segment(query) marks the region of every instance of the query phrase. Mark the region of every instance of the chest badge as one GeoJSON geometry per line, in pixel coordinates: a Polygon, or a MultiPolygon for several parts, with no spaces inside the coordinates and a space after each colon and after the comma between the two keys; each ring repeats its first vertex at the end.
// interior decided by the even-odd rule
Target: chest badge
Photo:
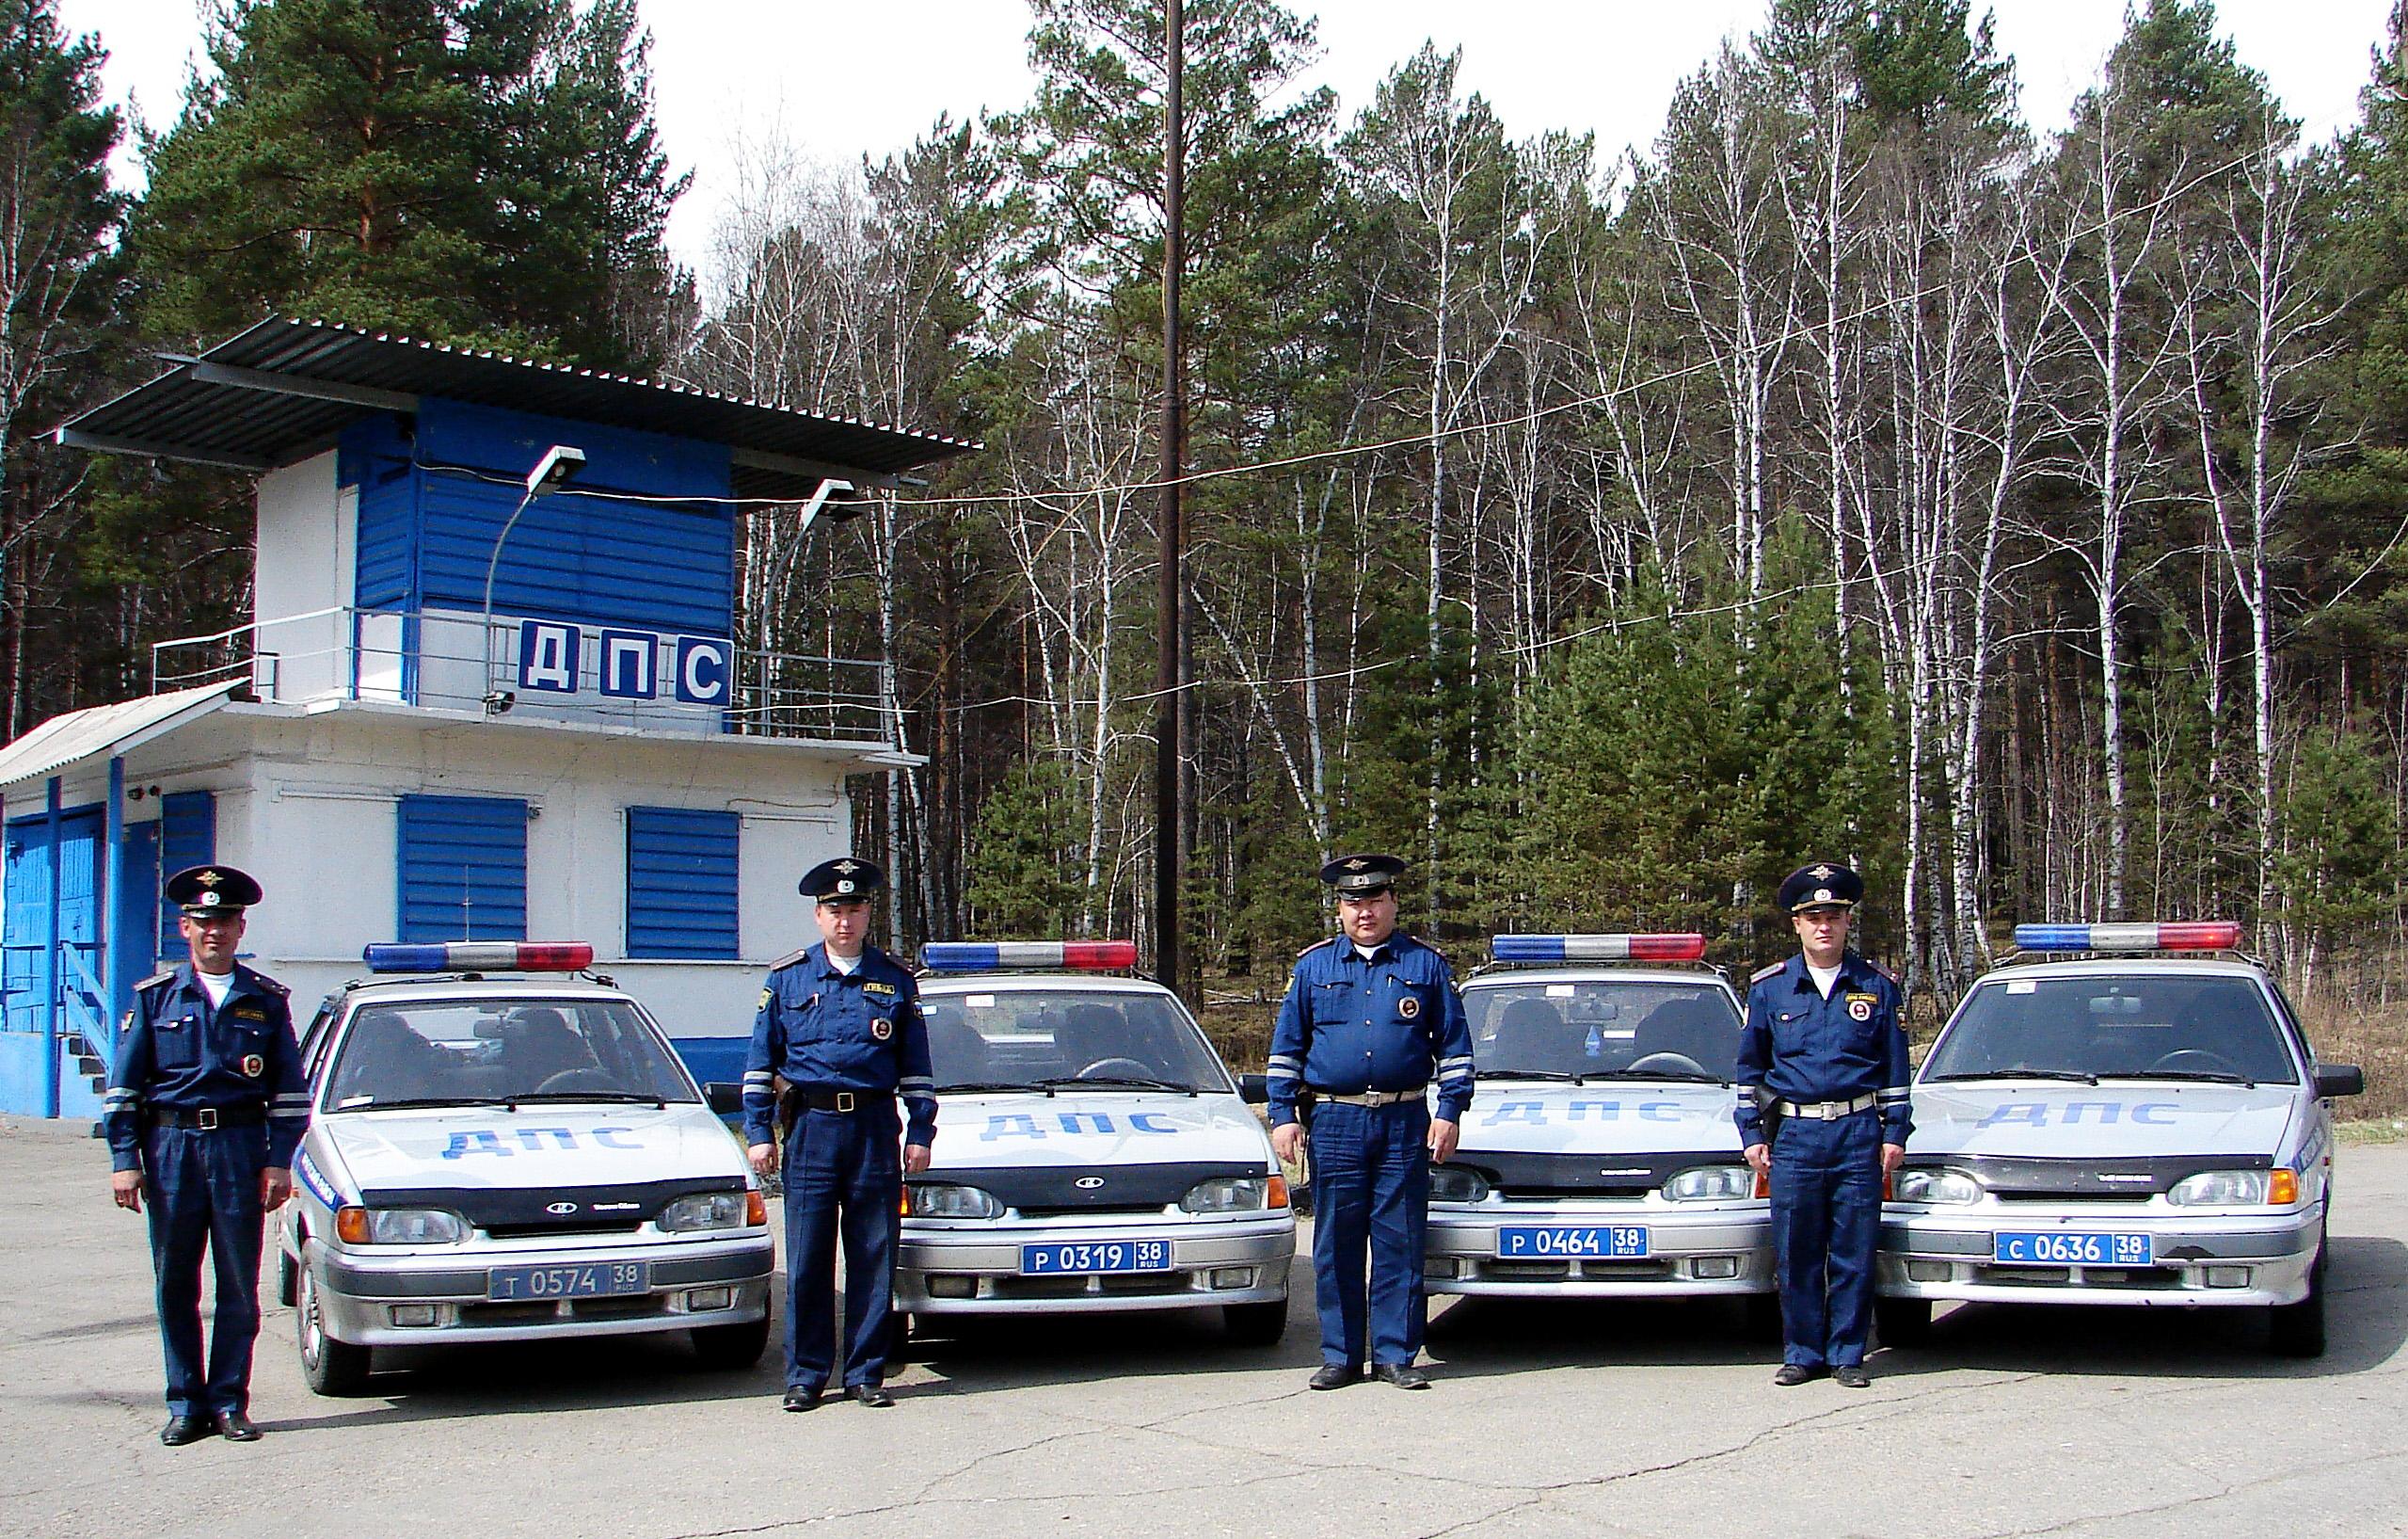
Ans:
{"type": "Polygon", "coordinates": [[[264,1060],[262,1054],[253,1053],[245,1055],[241,1061],[241,1070],[247,1077],[257,1078],[264,1073],[264,1060]]]}
{"type": "Polygon", "coordinates": [[[1857,1022],[1865,1022],[1871,1019],[1874,1013],[1874,1002],[1869,998],[1856,995],[1849,1000],[1847,1008],[1850,1018],[1857,1022]]]}
{"type": "Polygon", "coordinates": [[[1398,1001],[1398,1012],[1401,1018],[1409,1020],[1416,1018],[1421,1011],[1421,1001],[1416,995],[1407,994],[1398,1001]]]}
{"type": "Polygon", "coordinates": [[[884,1018],[875,1018],[870,1024],[870,1033],[874,1039],[883,1042],[888,1040],[892,1036],[893,1025],[891,1019],[884,1018]]]}

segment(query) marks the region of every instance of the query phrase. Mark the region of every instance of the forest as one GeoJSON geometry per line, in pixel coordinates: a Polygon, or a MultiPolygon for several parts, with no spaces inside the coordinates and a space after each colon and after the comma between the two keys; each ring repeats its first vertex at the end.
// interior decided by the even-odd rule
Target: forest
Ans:
{"type": "MultiPolygon", "coordinates": [[[[1410,51],[1360,104],[1297,85],[1318,46],[1310,14],[1268,0],[1185,5],[1187,452],[1182,721],[1187,986],[1195,998],[1259,999],[1329,920],[1313,871],[1332,852],[1380,847],[1412,858],[1406,922],[1470,966],[1492,930],[1703,930],[1719,962],[1751,968],[1789,948],[1772,890],[1807,859],[1849,858],[1869,879],[1862,941],[1936,1012],[2001,952],[2017,920],[2237,918],[2310,1015],[2396,1062],[2408,857],[2408,5],[2368,59],[2358,121],[2314,144],[2223,34],[2210,0],[2143,0],[2062,131],[2023,120],[2015,68],[1969,0],[1775,0],[1763,27],[1697,62],[1651,145],[1620,156],[1565,131],[1514,139],[1438,45],[1410,51]]],[[[151,643],[247,618],[249,483],[219,473],[63,452],[42,437],[64,418],[267,313],[344,322],[982,441],[935,479],[804,534],[796,506],[742,506],[741,645],[872,661],[901,743],[927,762],[857,782],[857,843],[896,874],[895,938],[1152,934],[1166,38],[1160,0],[1029,0],[1031,100],[934,121],[915,143],[851,167],[778,141],[744,144],[705,271],[680,267],[662,232],[687,180],[659,144],[647,40],[630,0],[223,0],[180,113],[139,143],[148,184],[135,196],[107,173],[127,125],[101,99],[103,39],[64,34],[50,0],[0,0],[0,653],[11,736],[56,713],[143,691],[151,643]]]]}

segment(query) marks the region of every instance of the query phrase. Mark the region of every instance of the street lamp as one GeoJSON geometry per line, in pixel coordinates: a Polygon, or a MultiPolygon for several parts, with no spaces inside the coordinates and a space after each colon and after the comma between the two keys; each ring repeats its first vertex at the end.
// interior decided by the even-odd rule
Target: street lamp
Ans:
{"type": "Polygon", "coordinates": [[[502,691],[495,685],[491,639],[493,591],[500,555],[518,520],[536,498],[558,490],[582,470],[587,460],[584,452],[575,446],[557,444],[549,447],[526,478],[524,493],[496,537],[485,579],[481,628],[484,645],[484,710],[489,715],[506,712],[515,702],[515,691],[502,691]]]}

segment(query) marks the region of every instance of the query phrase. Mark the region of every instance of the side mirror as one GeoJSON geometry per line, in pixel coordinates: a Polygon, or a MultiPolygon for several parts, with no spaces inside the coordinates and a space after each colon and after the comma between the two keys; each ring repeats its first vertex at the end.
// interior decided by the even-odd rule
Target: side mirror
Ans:
{"type": "Polygon", "coordinates": [[[709,1082],[703,1087],[707,1103],[713,1113],[724,1116],[742,1114],[742,1092],[741,1084],[722,1082],[709,1082]]]}
{"type": "Polygon", "coordinates": [[[2314,1072],[2314,1091],[2319,1098],[2355,1096],[2365,1093],[2364,1070],[2358,1066],[2319,1064],[2314,1072]]]}
{"type": "Polygon", "coordinates": [[[1251,1073],[1238,1076],[1238,1092],[1243,1102],[1254,1105],[1267,1105],[1268,1098],[1268,1082],[1266,1074],[1251,1073]]]}

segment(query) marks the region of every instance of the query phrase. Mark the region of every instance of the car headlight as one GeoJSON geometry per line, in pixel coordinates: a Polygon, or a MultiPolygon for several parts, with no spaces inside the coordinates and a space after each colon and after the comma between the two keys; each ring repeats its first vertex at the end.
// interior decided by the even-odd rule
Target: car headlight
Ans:
{"type": "Polygon", "coordinates": [[[1264,1210],[1287,1206],[1286,1185],[1281,1177],[1267,1174],[1260,1176],[1215,1178],[1196,1184],[1179,1201],[1180,1208],[1190,1213],[1217,1213],[1264,1210]]]}
{"type": "Polygon", "coordinates": [[[1973,1178],[1960,1171],[1945,1169],[1915,1168],[1899,1170],[1893,1178],[1891,1194],[1895,1201],[1949,1205],[1971,1204],[1982,1200],[1983,1189],[1973,1178]]]}
{"type": "Polygon", "coordinates": [[[346,1243],[412,1245],[457,1243],[467,1238],[468,1226],[459,1214],[441,1209],[368,1209],[348,1206],[336,1212],[337,1236],[346,1243]]]}
{"type": "Polygon", "coordinates": [[[907,1186],[905,1201],[909,1215],[915,1217],[950,1219],[984,1219],[1000,1217],[1004,1207],[993,1194],[975,1187],[944,1183],[916,1183],[907,1186]]]}
{"type": "Polygon", "coordinates": [[[2169,1203],[2180,1206],[2286,1206],[2299,1201],[2297,1173],[2288,1169],[2232,1170],[2199,1172],[2177,1183],[2166,1193],[2169,1203]]]}
{"type": "Polygon", "coordinates": [[[1697,1167],[1679,1173],[1665,1183],[1662,1193],[1667,1200],[1678,1202],[1739,1200],[1752,1196],[1754,1188],[1754,1172],[1745,1165],[1697,1167]]]}
{"type": "Polygon", "coordinates": [[[726,1229],[742,1226],[748,1215],[747,1193],[740,1190],[689,1194],[670,1201],[659,1217],[658,1227],[669,1232],[688,1232],[726,1229]]]}
{"type": "Polygon", "coordinates": [[[1448,1163],[1430,1166],[1428,1195],[1431,1201],[1453,1203],[1475,1203],[1483,1200],[1490,1194],[1489,1181],[1477,1171],[1460,1164],[1448,1163]]]}

